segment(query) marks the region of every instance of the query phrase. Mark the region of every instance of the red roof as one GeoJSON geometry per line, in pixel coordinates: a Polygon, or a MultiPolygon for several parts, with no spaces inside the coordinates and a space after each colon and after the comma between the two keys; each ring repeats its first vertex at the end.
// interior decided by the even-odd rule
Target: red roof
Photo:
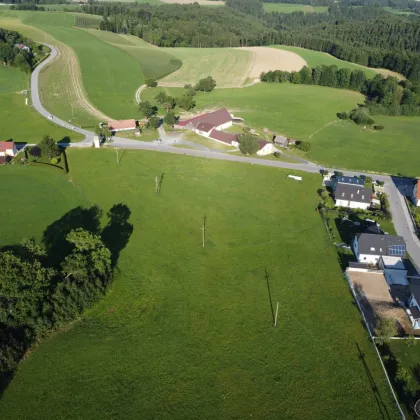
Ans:
{"type": "Polygon", "coordinates": [[[192,122],[199,123],[205,123],[210,124],[214,127],[221,125],[232,120],[232,118],[230,114],[225,107],[216,111],[209,113],[199,115],[188,120],[179,121],[178,124],[180,126],[185,126],[192,122]]]}
{"type": "Polygon", "coordinates": [[[228,144],[231,144],[232,142],[237,140],[237,135],[235,134],[227,133],[213,129],[210,134],[209,136],[210,138],[224,142],[228,144]]]}
{"type": "Polygon", "coordinates": [[[6,152],[6,150],[9,150],[14,148],[15,146],[14,142],[1,141],[0,144],[0,152],[6,152]]]}
{"type": "Polygon", "coordinates": [[[18,46],[19,49],[21,49],[26,46],[22,43],[21,42],[18,46]]]}
{"type": "Polygon", "coordinates": [[[136,129],[136,120],[134,119],[131,119],[127,120],[112,120],[108,121],[108,126],[110,130],[132,129],[136,129]]]}

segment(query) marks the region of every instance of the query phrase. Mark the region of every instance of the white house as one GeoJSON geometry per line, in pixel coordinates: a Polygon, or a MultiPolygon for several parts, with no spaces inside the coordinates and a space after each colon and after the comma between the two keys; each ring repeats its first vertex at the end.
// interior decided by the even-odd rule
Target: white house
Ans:
{"type": "Polygon", "coordinates": [[[273,153],[277,150],[272,143],[268,142],[264,140],[258,140],[259,145],[261,150],[257,151],[257,155],[262,156],[268,155],[273,153]]]}
{"type": "Polygon", "coordinates": [[[417,180],[417,181],[414,186],[413,191],[412,197],[411,197],[413,202],[416,206],[420,206],[420,189],[419,184],[420,180],[417,180]]]}
{"type": "Polygon", "coordinates": [[[13,142],[4,141],[0,142],[0,156],[4,156],[5,157],[9,156],[12,157],[16,156],[17,152],[17,150],[16,146],[14,142],[13,142]]]}
{"type": "Polygon", "coordinates": [[[377,265],[382,256],[405,257],[406,255],[406,247],[404,239],[399,236],[363,233],[362,233],[356,235],[353,241],[353,250],[356,257],[359,262],[362,263],[377,265]]]}
{"type": "Polygon", "coordinates": [[[342,207],[362,209],[368,209],[371,204],[371,190],[363,186],[344,183],[336,183],[334,194],[336,205],[338,207],[342,207]]]}

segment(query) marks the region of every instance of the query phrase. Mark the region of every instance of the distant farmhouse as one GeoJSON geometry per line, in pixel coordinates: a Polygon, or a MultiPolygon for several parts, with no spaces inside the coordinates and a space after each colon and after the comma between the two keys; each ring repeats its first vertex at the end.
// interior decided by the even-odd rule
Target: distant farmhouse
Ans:
{"type": "Polygon", "coordinates": [[[364,180],[359,178],[341,176],[336,178],[333,187],[335,202],[337,207],[343,207],[361,209],[367,210],[371,206],[372,194],[371,189],[364,187],[364,180]]]}
{"type": "Polygon", "coordinates": [[[274,144],[281,147],[286,148],[291,145],[294,145],[296,142],[296,140],[292,139],[279,135],[275,135],[273,140],[274,144]]]}
{"type": "Polygon", "coordinates": [[[27,46],[22,43],[18,44],[13,45],[20,50],[23,51],[27,51],[25,52],[31,53],[31,49],[27,46]]]}
{"type": "Polygon", "coordinates": [[[130,130],[134,130],[138,127],[137,122],[135,119],[131,119],[127,120],[112,120],[108,121],[108,126],[109,130],[113,132],[117,132],[130,130]]]}
{"type": "MultiPolygon", "coordinates": [[[[225,108],[212,112],[199,115],[190,119],[179,121],[175,126],[175,128],[182,129],[187,129],[199,135],[221,143],[237,147],[239,146],[238,138],[238,134],[227,133],[221,130],[227,129],[232,126],[233,117],[226,108],[225,108]]],[[[272,143],[266,141],[258,138],[258,141],[260,148],[257,154],[260,155],[265,155],[273,153],[276,150],[272,143]]]]}

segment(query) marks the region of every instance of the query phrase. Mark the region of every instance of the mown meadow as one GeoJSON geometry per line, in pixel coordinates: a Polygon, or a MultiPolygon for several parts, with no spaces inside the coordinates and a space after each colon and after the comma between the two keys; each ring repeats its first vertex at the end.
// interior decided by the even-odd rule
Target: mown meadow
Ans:
{"type": "MultiPolygon", "coordinates": [[[[48,201],[37,200],[31,212],[46,212],[44,226],[82,200],[106,210],[116,203],[125,203],[131,211],[130,221],[134,229],[127,246],[121,253],[114,283],[108,295],[77,322],[41,343],[21,365],[2,397],[0,408],[4,419],[37,418],[127,418],[140,416],[144,419],[227,418],[303,418],[310,412],[312,418],[380,419],[385,409],[390,418],[396,418],[396,410],[379,364],[340,270],[335,250],[330,243],[318,214],[314,211],[320,179],[318,175],[304,174],[301,184],[287,179],[286,170],[149,152],[125,151],[119,165],[112,150],[69,150],[70,180],[57,171],[57,185],[66,184],[63,191],[75,200],[47,213],[48,201]],[[273,328],[266,273],[274,306],[279,302],[278,326],[273,328]],[[361,348],[367,366],[377,388],[374,392],[356,345],[361,348]],[[160,196],[155,194],[155,177],[164,174],[160,196]],[[207,217],[205,247],[201,247],[203,217],[207,217]],[[381,406],[375,403],[379,393],[381,406]]],[[[26,196],[16,196],[16,188],[24,190],[30,180],[33,189],[48,189],[47,180],[35,175],[37,166],[0,168],[1,185],[8,185],[8,178],[17,176],[12,188],[5,188],[1,195],[10,205],[9,225],[24,224],[8,242],[18,242],[23,234],[41,236],[30,220],[14,217],[13,208],[25,206],[26,196]]]]}

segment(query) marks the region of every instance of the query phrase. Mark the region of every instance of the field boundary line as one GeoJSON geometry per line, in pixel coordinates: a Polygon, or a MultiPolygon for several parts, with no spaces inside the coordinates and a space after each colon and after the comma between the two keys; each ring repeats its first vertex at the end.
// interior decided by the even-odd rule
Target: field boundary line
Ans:
{"type": "Polygon", "coordinates": [[[372,344],[375,349],[377,355],[383,370],[390,389],[393,396],[396,404],[401,416],[401,420],[405,420],[405,416],[402,410],[398,400],[391,383],[388,374],[384,365],[382,359],[378,350],[372,333],[369,325],[366,319],[360,304],[353,288],[351,284],[350,278],[348,276],[346,270],[343,274],[347,281],[353,296],[356,302],[363,319],[366,327],[368,331],[372,344]]]}

